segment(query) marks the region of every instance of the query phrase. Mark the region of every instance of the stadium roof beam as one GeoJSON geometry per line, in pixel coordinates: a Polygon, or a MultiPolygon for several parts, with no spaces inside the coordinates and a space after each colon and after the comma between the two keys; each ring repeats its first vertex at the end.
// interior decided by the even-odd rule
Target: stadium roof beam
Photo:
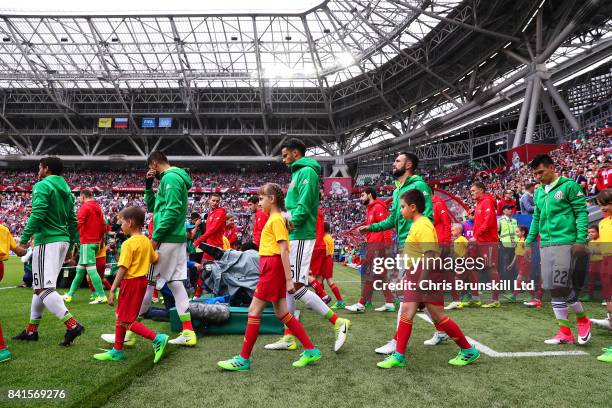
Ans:
{"type": "Polygon", "coordinates": [[[500,33],[477,26],[472,25],[439,15],[435,13],[428,12],[427,10],[416,7],[409,3],[404,1],[394,0],[389,0],[392,2],[418,12],[429,17],[449,23],[457,25],[471,30],[477,32],[502,39],[513,42],[519,42],[520,40],[518,37],[512,36],[506,34],[500,33]]]}
{"type": "Polygon", "coordinates": [[[326,112],[331,126],[335,135],[338,136],[338,130],[334,121],[330,99],[328,93],[325,88],[323,82],[327,83],[327,79],[321,75],[321,59],[315,46],[312,34],[304,16],[302,16],[301,19],[309,46],[309,50],[316,74],[319,89],[324,100],[326,112]]]}
{"type": "MultiPolygon", "coordinates": [[[[31,59],[29,53],[25,50],[24,45],[29,43],[28,39],[19,31],[17,29],[11,21],[5,17],[4,20],[13,38],[21,37],[21,41],[17,41],[16,45],[32,71],[36,77],[38,82],[40,82],[44,90],[59,108],[66,106],[60,102],[54,92],[51,92],[51,83],[48,81],[45,82],[39,75],[39,71],[37,66],[31,59]]],[[[78,144],[72,136],[70,139],[77,148],[81,154],[86,155],[89,148],[88,140],[82,136],[79,130],[68,116],[64,110],[62,110],[62,114],[67,122],[73,129],[84,144],[85,148],[78,144]]],[[[46,68],[49,72],[49,68],[43,60],[41,59],[42,63],[46,68]]]]}
{"type": "Polygon", "coordinates": [[[459,91],[455,86],[437,74],[428,67],[417,60],[395,44],[392,40],[392,38],[388,37],[376,27],[370,23],[367,19],[363,17],[359,11],[355,9],[351,10],[346,10],[352,12],[352,14],[357,15],[360,21],[368,26],[384,39],[384,42],[390,46],[394,49],[400,54],[408,59],[417,65],[422,69],[440,81],[447,87],[456,91],[459,91]]]}
{"type": "MultiPolygon", "coordinates": [[[[123,107],[131,122],[133,131],[138,135],[140,132],[137,123],[134,118],[131,110],[128,106],[122,94],[118,84],[115,80],[106,60],[104,57],[105,53],[101,46],[107,42],[102,37],[90,18],[87,18],[87,24],[94,39],[96,39],[95,44],[98,60],[106,73],[107,79],[113,86],[121,104],[123,107]]],[[[141,137],[145,146],[145,150],[148,150],[147,140],[141,137]]],[[[85,38],[88,38],[84,31],[81,29],[80,25],[78,25],[81,32],[85,38]]],[[[129,138],[129,141],[134,145],[138,146],[133,139],[129,138]]],[[[142,148],[138,147],[139,152],[142,152],[142,148]]],[[[113,58],[112,54],[109,58],[113,58]]],[[[129,84],[127,84],[127,85],[129,89],[129,84]]],[[[89,40],[87,40],[88,44],[89,40]]]]}
{"type": "Polygon", "coordinates": [[[253,15],[252,20],[254,49],[255,49],[256,64],[257,64],[256,68],[257,78],[259,86],[260,96],[259,94],[261,110],[261,115],[266,136],[266,150],[269,151],[269,141],[268,136],[269,128],[268,124],[266,100],[266,95],[268,91],[266,88],[265,83],[262,77],[262,68],[260,46],[260,40],[259,35],[257,30],[257,26],[255,17],[253,15]]]}

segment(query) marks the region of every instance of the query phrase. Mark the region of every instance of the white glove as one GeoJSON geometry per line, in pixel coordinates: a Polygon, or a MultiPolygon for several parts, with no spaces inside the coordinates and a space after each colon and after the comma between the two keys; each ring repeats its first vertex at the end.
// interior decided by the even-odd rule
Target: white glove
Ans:
{"type": "Polygon", "coordinates": [[[27,263],[31,260],[32,256],[33,253],[32,248],[28,248],[28,249],[25,255],[20,258],[22,263],[27,263]]]}

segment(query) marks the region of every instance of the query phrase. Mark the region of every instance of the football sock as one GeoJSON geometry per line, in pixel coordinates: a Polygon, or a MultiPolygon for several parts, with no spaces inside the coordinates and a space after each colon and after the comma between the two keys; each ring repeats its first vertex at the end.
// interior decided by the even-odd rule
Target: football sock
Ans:
{"type": "MultiPolygon", "coordinates": [[[[306,289],[306,287],[303,287],[296,291],[294,295],[297,300],[300,300],[317,313],[329,319],[332,324],[335,323],[335,316],[332,321],[332,320],[328,315],[331,311],[329,307],[314,293],[306,289]]],[[[336,315],[332,312],[334,316],[336,315]]]]}
{"type": "Polygon", "coordinates": [[[118,351],[123,350],[124,343],[127,329],[126,327],[118,322],[116,324],[114,347],[114,349],[118,351]]]}
{"type": "Polygon", "coordinates": [[[111,286],[111,285],[105,277],[106,261],[107,260],[103,257],[98,257],[100,258],[96,258],[96,268],[98,275],[100,278],[103,285],[106,290],[110,290],[111,286]]]}
{"type": "Polygon", "coordinates": [[[328,296],[323,286],[319,281],[315,280],[313,280],[310,284],[310,285],[318,296],[321,298],[328,296]]]}
{"type": "MultiPolygon", "coordinates": [[[[477,285],[476,285],[479,281],[479,275],[477,271],[471,271],[469,274],[469,278],[471,283],[474,284],[471,286],[477,287],[477,285]]],[[[472,299],[472,300],[476,301],[481,299],[480,298],[479,291],[475,289],[471,291],[472,299]]]]}
{"type": "Polygon", "coordinates": [[[361,298],[360,296],[359,302],[360,304],[365,305],[368,300],[369,302],[372,298],[373,290],[373,282],[368,280],[364,282],[361,293],[361,298]]]}
{"type": "Polygon", "coordinates": [[[41,299],[37,294],[33,294],[31,305],[30,321],[27,328],[26,327],[26,332],[30,333],[37,332],[39,324],[42,318],[42,314],[44,310],[44,305],[41,299]]]}
{"type": "Polygon", "coordinates": [[[47,289],[39,294],[39,296],[43,303],[45,307],[59,319],[63,319],[68,312],[68,310],[65,305],[61,296],[54,290],[50,289],[47,289]]]}
{"type": "MultiPolygon", "coordinates": [[[[500,279],[499,273],[495,271],[490,273],[491,281],[492,282],[498,282],[500,279]]],[[[500,296],[499,290],[493,290],[492,293],[492,300],[495,301],[499,301],[499,294],[500,296]]]]}
{"type": "Polygon", "coordinates": [[[186,313],[184,314],[180,314],[179,317],[180,320],[182,325],[182,329],[184,330],[188,330],[193,331],[193,328],[190,313],[186,313]]]}
{"type": "Polygon", "coordinates": [[[295,314],[295,299],[294,294],[287,293],[286,296],[287,309],[292,315],[295,314]]]}
{"type": "Polygon", "coordinates": [[[329,285],[334,295],[338,301],[342,301],[343,299],[339,290],[339,289],[335,283],[331,283],[333,284],[329,285]]]}
{"type": "MultiPolygon", "coordinates": [[[[280,319],[291,331],[300,342],[305,350],[310,350],[314,348],[314,347],[304,328],[298,320],[294,318],[293,314],[287,313],[280,319]]],[[[314,297],[316,295],[313,293],[314,297]]]]}
{"type": "Polygon", "coordinates": [[[260,327],[260,317],[248,315],[248,320],[245,332],[242,349],[239,355],[245,359],[249,359],[253,348],[258,336],[260,327]]]}
{"type": "Polygon", "coordinates": [[[82,265],[78,265],[76,268],[76,273],[69,290],[68,293],[69,296],[74,296],[78,288],[79,288],[86,273],[86,268],[82,265]]]}
{"type": "Polygon", "coordinates": [[[189,313],[189,301],[187,292],[184,285],[182,281],[171,281],[167,283],[168,287],[171,291],[175,299],[175,304],[178,315],[189,313]]]}
{"type": "Polygon", "coordinates": [[[66,312],[65,316],[61,319],[64,324],[68,330],[72,330],[76,327],[78,323],[71,314],[72,313],[66,312]]]}
{"type": "Polygon", "coordinates": [[[338,318],[336,313],[335,313],[330,309],[329,311],[324,317],[330,321],[330,323],[335,324],[338,318]]]}
{"type": "Polygon", "coordinates": [[[552,308],[559,325],[561,332],[567,335],[571,335],[571,329],[569,328],[568,313],[568,309],[567,304],[564,298],[552,298],[551,300],[552,308]]]}
{"type": "Polygon", "coordinates": [[[144,314],[149,310],[153,293],[155,286],[150,284],[149,284],[146,291],[144,296],[143,299],[139,313],[140,316],[144,314]]]}
{"type": "Polygon", "coordinates": [[[136,321],[132,323],[131,323],[127,330],[129,330],[141,336],[150,340],[154,340],[156,336],[156,333],[152,330],[150,329],[146,326],[137,321],[136,321]]]}
{"type": "Polygon", "coordinates": [[[405,315],[401,315],[395,338],[397,339],[396,346],[396,352],[404,355],[408,344],[409,339],[411,335],[413,325],[413,321],[406,316],[405,315]]]}
{"type": "Polygon", "coordinates": [[[456,323],[446,315],[440,322],[435,323],[436,330],[445,332],[448,336],[452,338],[455,343],[462,349],[470,349],[472,346],[467,340],[464,334],[456,323]]]}
{"type": "Polygon", "coordinates": [[[2,328],[1,323],[0,326],[0,350],[2,350],[6,348],[6,346],[5,341],[3,337],[2,328]]]}
{"type": "Polygon", "coordinates": [[[89,265],[86,267],[86,271],[98,296],[100,297],[104,297],[105,295],[104,288],[102,284],[100,277],[97,272],[95,265],[89,265]]]}

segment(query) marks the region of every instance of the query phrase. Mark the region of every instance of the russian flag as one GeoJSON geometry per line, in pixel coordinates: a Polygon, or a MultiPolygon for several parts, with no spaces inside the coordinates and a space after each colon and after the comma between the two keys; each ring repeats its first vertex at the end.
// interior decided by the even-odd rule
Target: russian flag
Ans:
{"type": "Polygon", "coordinates": [[[128,118],[115,118],[114,121],[114,128],[128,128],[128,118]]]}

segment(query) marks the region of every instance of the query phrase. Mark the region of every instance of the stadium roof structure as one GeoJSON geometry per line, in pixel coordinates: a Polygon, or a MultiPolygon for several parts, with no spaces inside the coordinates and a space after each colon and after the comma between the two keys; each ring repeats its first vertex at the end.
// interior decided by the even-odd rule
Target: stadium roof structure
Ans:
{"type": "Polygon", "coordinates": [[[214,11],[203,13],[38,13],[0,10],[0,143],[4,146],[5,160],[34,160],[42,155],[57,154],[73,160],[141,160],[153,149],[163,149],[169,156],[186,161],[269,161],[278,154],[283,141],[290,137],[302,138],[314,153],[337,163],[393,142],[390,138],[424,144],[450,118],[461,119],[521,79],[539,64],[564,61],[607,39],[612,5],[602,1],[544,0],[326,0],[303,11],[214,11]],[[141,119],[173,117],[171,128],[142,128],[141,119]],[[99,127],[98,118],[128,118],[128,128],[99,127]]]}

